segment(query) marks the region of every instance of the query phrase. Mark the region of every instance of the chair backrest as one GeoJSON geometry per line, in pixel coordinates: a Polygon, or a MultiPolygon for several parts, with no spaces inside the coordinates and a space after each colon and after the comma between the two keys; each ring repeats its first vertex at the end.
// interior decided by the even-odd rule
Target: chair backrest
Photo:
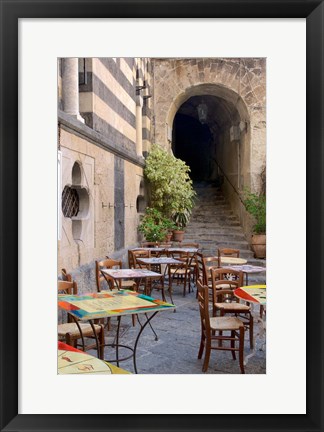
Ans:
{"type": "Polygon", "coordinates": [[[195,248],[199,249],[200,246],[199,243],[181,243],[180,246],[182,248],[195,248]]]}
{"type": "Polygon", "coordinates": [[[203,260],[204,257],[202,253],[198,252],[195,255],[196,268],[197,274],[197,279],[201,279],[203,285],[207,285],[206,277],[204,269],[204,265],[203,260]]]}
{"type": "Polygon", "coordinates": [[[111,281],[108,276],[104,277],[101,271],[103,269],[122,268],[122,262],[117,260],[114,260],[109,258],[101,261],[95,261],[96,280],[97,290],[99,293],[101,290],[102,283],[104,280],[106,284],[107,282],[109,289],[113,289],[114,284],[112,279],[111,281]]]}
{"type": "MultiPolygon", "coordinates": [[[[71,280],[66,281],[62,280],[58,280],[58,294],[78,295],[77,283],[75,281],[71,280]]],[[[60,311],[59,314],[59,320],[61,320],[61,318],[63,323],[63,319],[63,315],[67,315],[67,322],[73,322],[73,319],[70,314],[62,311],[60,311]]]]}
{"type": "Polygon", "coordinates": [[[142,242],[141,245],[141,247],[148,247],[150,248],[159,247],[159,244],[161,243],[157,242],[142,242]]]}
{"type": "MultiPolygon", "coordinates": [[[[235,282],[237,285],[237,287],[243,286],[243,273],[244,272],[235,270],[223,268],[219,268],[211,267],[210,270],[211,278],[213,286],[213,288],[216,282],[222,281],[225,286],[226,284],[230,286],[230,282],[235,282]]],[[[217,283],[218,287],[221,284],[217,283]]]]}
{"type": "Polygon", "coordinates": [[[240,255],[240,251],[238,249],[228,248],[219,248],[218,251],[218,255],[219,259],[221,256],[233,257],[237,257],[238,259],[240,255]]]}
{"type": "Polygon", "coordinates": [[[77,283],[74,281],[67,281],[59,280],[58,283],[58,293],[62,294],[77,295],[77,283]]]}
{"type": "Polygon", "coordinates": [[[132,263],[132,267],[130,268],[141,268],[146,267],[142,264],[138,263],[137,258],[150,258],[151,256],[151,251],[149,250],[130,250],[132,258],[131,259],[132,263]]]}
{"type": "Polygon", "coordinates": [[[62,279],[64,281],[70,281],[70,282],[72,281],[72,277],[71,274],[67,273],[66,269],[64,268],[61,269],[62,279]]]}
{"type": "Polygon", "coordinates": [[[218,302],[219,303],[224,302],[222,301],[230,302],[234,301],[237,302],[240,300],[234,296],[234,291],[235,289],[240,287],[239,281],[235,280],[229,280],[225,279],[221,280],[217,280],[213,279],[212,292],[212,300],[214,304],[218,302]]]}
{"type": "Polygon", "coordinates": [[[203,285],[201,280],[197,280],[197,285],[198,295],[197,295],[200,314],[201,321],[202,331],[207,333],[210,332],[210,327],[209,306],[209,299],[208,286],[204,285],[203,285]]]}
{"type": "Polygon", "coordinates": [[[203,257],[203,266],[204,276],[203,280],[204,284],[208,285],[211,278],[210,268],[215,267],[219,267],[219,260],[218,256],[211,256],[209,257],[203,257]]]}

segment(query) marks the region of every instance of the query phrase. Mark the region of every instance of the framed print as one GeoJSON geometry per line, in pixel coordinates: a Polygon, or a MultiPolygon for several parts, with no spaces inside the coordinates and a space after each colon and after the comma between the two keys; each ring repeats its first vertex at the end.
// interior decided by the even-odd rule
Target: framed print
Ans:
{"type": "MultiPolygon", "coordinates": [[[[164,430],[323,430],[323,417],[321,413],[323,362],[322,228],[323,96],[323,27],[324,7],[322,1],[194,2],[87,2],[70,1],[14,2],[1,0],[1,335],[1,430],[164,430]],[[147,375],[109,373],[109,377],[56,373],[65,365],[57,359],[57,328],[57,307],[55,287],[57,272],[57,240],[69,236],[84,242],[81,226],[93,251],[101,242],[90,236],[94,228],[82,211],[102,214],[115,227],[112,248],[121,249],[131,219],[128,212],[141,209],[141,200],[133,200],[132,181],[127,184],[123,163],[142,169],[145,162],[129,151],[129,142],[147,139],[146,125],[151,121],[159,141],[176,140],[168,104],[163,102],[168,93],[164,70],[166,62],[169,68],[182,59],[202,59],[196,74],[204,86],[204,68],[232,71],[222,83],[222,93],[212,94],[227,101],[219,115],[209,99],[194,91],[189,98],[178,99],[172,112],[180,114],[176,128],[181,129],[181,116],[193,111],[201,129],[210,113],[218,117],[217,130],[226,122],[228,147],[238,142],[238,135],[249,129],[255,142],[267,142],[267,147],[257,160],[242,154],[251,164],[247,174],[235,163],[238,184],[246,184],[243,177],[251,174],[262,158],[267,157],[267,283],[269,292],[267,320],[267,363],[265,373],[240,375],[238,361],[233,361],[236,373],[201,374],[202,360],[197,360],[200,376],[185,372],[176,377],[170,373],[147,375]],[[94,110],[82,109],[86,124],[96,124],[90,140],[100,140],[98,131],[110,127],[98,117],[110,117],[112,108],[119,113],[120,121],[114,128],[123,132],[118,138],[123,144],[125,162],[112,162],[112,171],[94,170],[92,154],[73,157],[84,144],[84,130],[76,120],[69,123],[65,111],[56,108],[61,96],[56,84],[74,66],[82,82],[80,91],[83,107],[92,99],[94,110]],[[111,71],[118,66],[123,72],[124,88],[135,82],[137,92],[151,99],[150,88],[160,95],[160,116],[146,113],[139,140],[129,124],[137,121],[136,108],[125,110],[120,101],[127,105],[128,97],[111,71]],[[244,79],[255,82],[257,76],[265,83],[262,91],[255,86],[253,95],[245,92],[255,116],[250,126],[246,124],[241,100],[226,92],[226,85],[249,59],[255,71],[244,79]],[[100,176],[115,177],[114,196],[105,191],[97,201],[100,176]],[[141,58],[153,58],[152,87],[146,86],[144,72],[147,65],[141,58]],[[93,70],[99,76],[105,76],[112,85],[95,88],[93,70]],[[57,183],[57,164],[70,167],[70,174],[63,170],[57,183]],[[120,196],[120,184],[124,178],[129,199],[120,196]],[[140,66],[135,78],[129,73],[131,61],[140,66]],[[87,61],[61,62],[56,59],[78,58],[87,61]],[[112,91],[117,88],[120,93],[119,101],[112,91]],[[59,223],[61,215],[72,220],[59,223]]],[[[62,309],[72,309],[79,318],[95,311],[97,318],[106,317],[117,310],[108,308],[109,299],[70,298],[61,300],[62,309]]],[[[152,298],[127,295],[134,315],[139,316],[141,308],[154,306],[157,311],[167,306],[160,301],[158,307],[152,298]]],[[[263,303],[265,290],[261,291],[242,290],[236,294],[263,303]]],[[[123,154],[112,139],[99,144],[119,156],[123,154]]],[[[194,80],[189,68],[186,77],[171,76],[181,96],[181,79],[194,80]]],[[[115,298],[112,303],[121,311],[124,300],[115,298]]],[[[101,362],[91,359],[91,365],[105,371],[101,362]]],[[[83,265],[79,244],[74,257],[83,265]]],[[[73,268],[67,254],[65,261],[73,268]]],[[[78,358],[75,353],[64,356],[78,358]]],[[[100,227],[101,219],[93,221],[100,227]]]]}

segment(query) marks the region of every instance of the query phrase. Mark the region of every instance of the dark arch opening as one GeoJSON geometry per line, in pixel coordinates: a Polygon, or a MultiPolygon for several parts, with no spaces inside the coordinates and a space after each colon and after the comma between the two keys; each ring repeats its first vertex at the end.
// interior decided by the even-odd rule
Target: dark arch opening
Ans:
{"type": "Polygon", "coordinates": [[[211,148],[213,145],[213,136],[208,125],[201,122],[190,116],[179,113],[175,115],[174,125],[173,150],[174,155],[187,163],[191,169],[190,176],[194,181],[209,180],[212,174],[212,169],[210,161],[211,148]]]}

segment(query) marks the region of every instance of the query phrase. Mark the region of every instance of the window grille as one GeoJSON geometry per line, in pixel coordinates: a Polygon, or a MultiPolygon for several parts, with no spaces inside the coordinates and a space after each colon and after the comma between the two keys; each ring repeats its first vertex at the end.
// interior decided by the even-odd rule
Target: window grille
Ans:
{"type": "Polygon", "coordinates": [[[64,217],[71,218],[77,216],[77,215],[79,211],[79,196],[77,190],[68,186],[65,186],[63,191],[62,194],[62,210],[64,217]]]}

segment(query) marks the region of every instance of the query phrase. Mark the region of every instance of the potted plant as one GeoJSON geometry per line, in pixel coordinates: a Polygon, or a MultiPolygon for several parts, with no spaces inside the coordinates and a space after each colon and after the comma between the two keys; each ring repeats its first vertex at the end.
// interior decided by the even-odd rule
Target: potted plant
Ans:
{"type": "Polygon", "coordinates": [[[264,192],[256,193],[247,190],[245,192],[244,201],[243,201],[246,209],[253,217],[255,221],[253,228],[253,232],[251,240],[251,245],[254,252],[256,258],[266,258],[266,196],[264,192]]]}
{"type": "Polygon", "coordinates": [[[173,240],[175,241],[179,241],[179,242],[183,241],[184,235],[184,229],[187,225],[190,219],[192,209],[193,208],[189,207],[181,210],[175,211],[172,216],[174,223],[175,221],[176,228],[173,232],[173,240]]]}
{"type": "Polygon", "coordinates": [[[185,227],[189,220],[194,203],[194,199],[196,194],[192,185],[192,181],[189,176],[190,168],[181,159],[175,158],[172,152],[168,152],[158,145],[154,143],[146,160],[146,164],[144,172],[147,179],[148,179],[151,190],[151,206],[158,210],[168,219],[172,219],[176,226],[180,232],[185,227]]]}
{"type": "Polygon", "coordinates": [[[167,233],[163,241],[164,241],[167,243],[169,243],[170,242],[173,235],[173,230],[176,229],[177,226],[176,225],[171,219],[165,218],[164,223],[164,225],[167,231],[167,233]]]}
{"type": "Polygon", "coordinates": [[[164,241],[168,233],[168,230],[174,227],[174,225],[172,221],[162,215],[160,211],[154,208],[147,207],[145,213],[140,223],[138,228],[140,232],[144,234],[146,240],[150,242],[159,242],[164,241]]]}

